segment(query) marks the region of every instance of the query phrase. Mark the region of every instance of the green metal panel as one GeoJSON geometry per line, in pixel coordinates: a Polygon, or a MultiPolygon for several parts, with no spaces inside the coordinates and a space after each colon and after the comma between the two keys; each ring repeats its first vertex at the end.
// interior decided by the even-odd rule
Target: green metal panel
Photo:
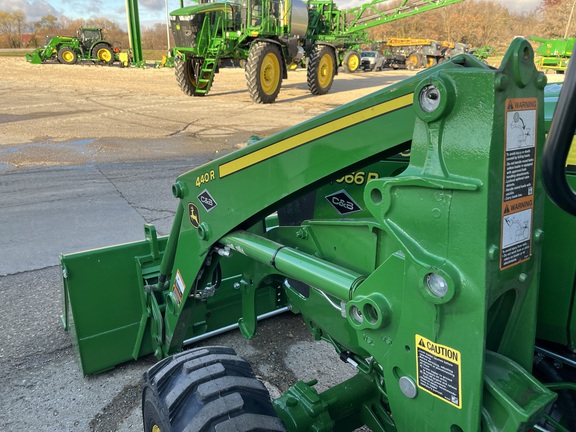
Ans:
{"type": "MultiPolygon", "coordinates": [[[[538,327],[537,338],[556,343],[576,349],[576,322],[574,313],[576,289],[576,261],[572,252],[572,245],[576,244],[576,220],[572,217],[555,206],[550,200],[546,198],[546,215],[544,231],[546,235],[544,246],[538,316],[538,327]]],[[[572,188],[576,190],[576,176],[569,174],[568,179],[572,188]]]]}
{"type": "MultiPolygon", "coordinates": [[[[142,270],[135,257],[149,256],[149,265],[158,266],[159,260],[151,257],[151,244],[149,240],[61,256],[64,287],[64,310],[63,319],[65,326],[73,332],[79,355],[83,373],[90,374],[102,371],[121,363],[152,352],[150,341],[150,330],[145,319],[142,324],[142,318],[147,316],[146,306],[141,299],[143,295],[142,270]],[[134,356],[134,348],[140,346],[134,356]]],[[[161,253],[166,242],[166,238],[161,238],[158,243],[161,253]]]]}

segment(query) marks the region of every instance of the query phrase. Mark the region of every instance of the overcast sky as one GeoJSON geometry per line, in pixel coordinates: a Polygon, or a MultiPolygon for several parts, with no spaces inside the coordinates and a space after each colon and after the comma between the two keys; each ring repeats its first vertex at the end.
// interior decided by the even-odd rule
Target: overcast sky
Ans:
{"type": "MultiPolygon", "coordinates": [[[[0,10],[12,12],[19,10],[24,11],[29,22],[37,21],[43,16],[51,14],[57,17],[64,15],[70,18],[106,17],[126,28],[125,0],[0,0],[0,10]]],[[[178,8],[179,0],[138,0],[141,22],[141,26],[150,26],[157,22],[165,22],[165,7],[167,1],[169,11],[178,8]]],[[[531,12],[540,4],[541,0],[496,0],[515,12],[531,12]]],[[[366,3],[370,0],[335,0],[336,4],[342,9],[366,3]]],[[[190,4],[190,0],[184,0],[185,5],[190,4]]]]}

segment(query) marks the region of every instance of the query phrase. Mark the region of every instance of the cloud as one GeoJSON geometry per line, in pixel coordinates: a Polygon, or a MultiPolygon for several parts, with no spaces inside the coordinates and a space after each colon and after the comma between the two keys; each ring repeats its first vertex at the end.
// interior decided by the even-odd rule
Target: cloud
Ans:
{"type": "Polygon", "coordinates": [[[506,7],[512,12],[519,13],[529,13],[534,11],[538,7],[542,0],[496,0],[501,4],[506,7]]]}
{"type": "Polygon", "coordinates": [[[139,3],[139,8],[145,8],[149,10],[150,11],[163,11],[165,7],[165,5],[164,0],[139,0],[138,5],[139,3]]]}
{"type": "Polygon", "coordinates": [[[45,0],[2,0],[2,6],[0,6],[0,10],[8,12],[23,11],[27,19],[30,22],[38,21],[42,17],[51,14],[58,17],[61,13],[45,0]]]}

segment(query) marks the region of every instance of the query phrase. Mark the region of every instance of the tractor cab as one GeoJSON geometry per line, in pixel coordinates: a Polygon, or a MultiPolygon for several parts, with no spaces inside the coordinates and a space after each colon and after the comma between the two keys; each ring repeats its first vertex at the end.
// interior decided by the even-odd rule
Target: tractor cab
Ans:
{"type": "Polygon", "coordinates": [[[77,38],[79,39],[80,43],[85,50],[89,50],[95,42],[103,40],[102,29],[98,28],[80,28],[77,32],[77,38]]]}

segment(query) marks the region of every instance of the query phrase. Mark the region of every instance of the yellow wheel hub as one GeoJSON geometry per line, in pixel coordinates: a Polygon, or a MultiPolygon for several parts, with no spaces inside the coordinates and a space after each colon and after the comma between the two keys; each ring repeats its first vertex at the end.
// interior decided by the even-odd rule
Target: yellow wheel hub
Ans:
{"type": "Polygon", "coordinates": [[[152,426],[152,431],[150,432],[161,432],[161,430],[159,426],[155,425],[152,426]]]}
{"type": "Polygon", "coordinates": [[[65,51],[62,55],[63,60],[67,63],[71,63],[74,59],[74,53],[70,51],[65,51]]]}
{"type": "Polygon", "coordinates": [[[321,87],[324,88],[330,85],[334,74],[333,63],[332,58],[330,54],[324,54],[320,60],[319,64],[318,73],[318,82],[321,87]]]}
{"type": "Polygon", "coordinates": [[[350,71],[356,71],[359,66],[359,57],[355,55],[353,55],[349,57],[347,66],[350,71]]]}
{"type": "Polygon", "coordinates": [[[97,55],[98,59],[105,62],[109,62],[111,59],[111,54],[109,50],[105,49],[100,49],[99,51],[98,49],[97,55]]]}
{"type": "Polygon", "coordinates": [[[260,71],[260,82],[263,92],[268,95],[273,95],[278,87],[280,80],[280,72],[281,74],[280,64],[277,57],[273,54],[269,53],[263,59],[260,71]]]}

